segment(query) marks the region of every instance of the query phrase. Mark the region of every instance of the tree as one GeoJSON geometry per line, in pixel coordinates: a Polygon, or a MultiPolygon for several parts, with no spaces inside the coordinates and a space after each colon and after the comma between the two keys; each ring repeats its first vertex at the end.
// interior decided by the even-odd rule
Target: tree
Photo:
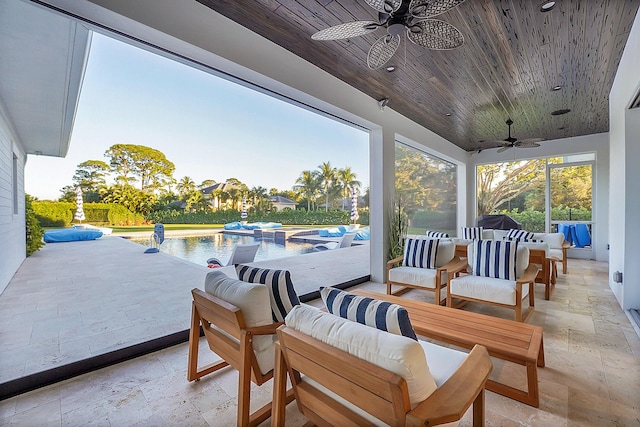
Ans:
{"type": "Polygon", "coordinates": [[[325,196],[325,211],[328,211],[329,203],[329,191],[331,187],[336,181],[337,170],[330,165],[330,162],[325,162],[318,166],[319,170],[319,177],[325,196]]]}
{"type": "Polygon", "coordinates": [[[307,200],[307,210],[311,210],[311,204],[315,199],[319,191],[320,187],[319,175],[317,171],[307,170],[309,171],[303,171],[301,175],[296,179],[296,183],[293,188],[301,195],[307,200]]]}
{"type": "Polygon", "coordinates": [[[209,205],[202,192],[198,190],[194,189],[188,193],[185,201],[186,203],[185,210],[190,212],[201,211],[208,209],[209,205]]]}
{"type": "Polygon", "coordinates": [[[106,177],[110,169],[108,164],[99,160],[88,160],[79,164],[72,179],[76,186],[78,186],[82,189],[83,193],[92,192],[97,192],[99,188],[106,185],[106,177]]]}
{"type": "Polygon", "coordinates": [[[212,179],[208,179],[203,181],[202,182],[198,187],[200,189],[201,189],[212,186],[212,185],[216,184],[216,181],[212,179]]]}
{"type": "Polygon", "coordinates": [[[251,200],[251,205],[259,212],[264,212],[270,209],[269,195],[266,188],[259,186],[250,189],[247,193],[248,199],[251,200]]]}
{"type": "Polygon", "coordinates": [[[354,188],[359,189],[362,183],[356,179],[357,177],[355,173],[353,173],[350,167],[346,167],[343,169],[339,169],[337,172],[337,181],[342,188],[342,209],[345,210],[345,200],[349,199],[354,188]]]}
{"type": "Polygon", "coordinates": [[[123,184],[129,184],[135,181],[139,181],[141,190],[151,189],[152,190],[159,188],[172,180],[172,176],[175,169],[175,165],[167,159],[165,155],[161,151],[145,146],[129,144],[117,144],[112,146],[105,152],[105,156],[110,158],[110,163],[111,169],[116,175],[116,180],[123,184]]]}
{"type": "Polygon", "coordinates": [[[122,205],[132,211],[146,216],[152,211],[157,204],[158,199],[156,195],[141,190],[129,185],[113,185],[108,187],[103,187],[100,191],[102,198],[105,203],[113,203],[122,205]]]}
{"type": "Polygon", "coordinates": [[[186,201],[186,199],[195,189],[195,184],[193,180],[189,177],[185,176],[177,183],[176,189],[181,199],[186,201]]]}
{"type": "Polygon", "coordinates": [[[478,166],[477,171],[478,211],[478,215],[489,214],[493,212],[501,205],[514,199],[518,196],[540,185],[544,185],[545,159],[501,163],[478,166]]]}

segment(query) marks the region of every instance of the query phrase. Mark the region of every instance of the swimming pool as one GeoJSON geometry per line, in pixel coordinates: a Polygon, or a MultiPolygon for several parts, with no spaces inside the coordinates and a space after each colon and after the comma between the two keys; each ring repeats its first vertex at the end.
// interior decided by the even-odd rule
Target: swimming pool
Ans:
{"type": "MultiPolygon", "coordinates": [[[[261,243],[254,261],[257,261],[280,258],[313,252],[313,245],[309,243],[288,242],[284,244],[277,244],[271,239],[257,239],[252,236],[247,236],[219,233],[209,236],[173,237],[167,237],[160,247],[160,251],[205,266],[208,258],[215,257],[224,262],[228,259],[234,246],[239,243],[252,243],[257,242],[261,243]]],[[[149,238],[131,240],[149,247],[149,238]]]]}

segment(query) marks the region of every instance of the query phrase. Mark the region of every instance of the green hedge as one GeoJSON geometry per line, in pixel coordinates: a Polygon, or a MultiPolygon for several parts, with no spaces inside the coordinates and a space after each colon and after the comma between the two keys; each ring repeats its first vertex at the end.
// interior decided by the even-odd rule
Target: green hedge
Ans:
{"type": "MultiPolygon", "coordinates": [[[[247,220],[249,223],[254,222],[273,222],[280,223],[284,225],[325,225],[346,224],[350,224],[350,212],[333,210],[328,212],[322,211],[289,210],[279,212],[249,213],[247,220]]],[[[173,224],[223,224],[236,221],[240,221],[240,214],[237,210],[232,210],[209,212],[185,212],[177,210],[153,211],[146,219],[154,223],[173,224]]],[[[363,210],[358,212],[360,216],[358,223],[364,225],[369,224],[369,214],[368,210],[363,210]]]]}
{"type": "Polygon", "coordinates": [[[432,211],[422,210],[420,211],[416,211],[411,217],[409,223],[409,227],[414,228],[437,231],[442,230],[455,230],[456,226],[456,211],[432,211]]]}
{"type": "Polygon", "coordinates": [[[33,198],[27,194],[25,196],[25,212],[26,234],[26,257],[30,256],[41,248],[44,244],[43,239],[44,231],[39,222],[33,209],[33,198]]]}
{"type": "MultiPolygon", "coordinates": [[[[139,225],[144,223],[144,217],[139,214],[135,214],[123,206],[115,204],[93,203],[84,203],[83,208],[86,218],[84,222],[96,225],[139,225]]],[[[43,227],[67,227],[71,226],[76,208],[75,203],[66,202],[35,201],[32,206],[36,216],[43,227]]]]}

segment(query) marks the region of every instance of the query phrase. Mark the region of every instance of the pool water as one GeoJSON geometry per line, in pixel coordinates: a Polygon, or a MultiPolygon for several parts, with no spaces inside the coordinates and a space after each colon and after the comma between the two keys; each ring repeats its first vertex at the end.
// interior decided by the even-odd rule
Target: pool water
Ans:
{"type": "MultiPolygon", "coordinates": [[[[256,255],[255,261],[267,260],[292,256],[313,252],[313,245],[309,243],[287,242],[283,244],[277,244],[271,239],[257,239],[252,236],[247,236],[219,233],[209,236],[173,237],[166,238],[160,247],[160,251],[201,265],[206,265],[207,258],[216,257],[223,262],[227,261],[235,245],[239,243],[252,243],[257,242],[261,243],[256,255]]],[[[149,247],[149,238],[131,240],[149,247]]]]}

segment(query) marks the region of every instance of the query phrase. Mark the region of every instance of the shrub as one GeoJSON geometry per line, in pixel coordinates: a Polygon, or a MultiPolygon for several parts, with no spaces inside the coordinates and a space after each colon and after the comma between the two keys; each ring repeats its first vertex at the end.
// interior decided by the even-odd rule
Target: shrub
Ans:
{"type": "MultiPolygon", "coordinates": [[[[95,203],[85,203],[83,206],[87,223],[99,225],[137,225],[141,224],[145,221],[143,216],[132,212],[124,206],[115,204],[95,203]]],[[[33,208],[38,219],[43,227],[67,227],[71,226],[76,207],[75,203],[64,202],[38,201],[33,203],[33,208]]]]}
{"type": "MultiPolygon", "coordinates": [[[[276,222],[285,225],[325,225],[346,224],[350,224],[350,211],[342,211],[336,210],[328,211],[284,210],[280,212],[252,212],[247,219],[248,222],[276,222]]],[[[147,216],[147,220],[155,223],[174,224],[223,224],[236,221],[240,221],[240,212],[234,210],[199,212],[186,212],[178,210],[165,210],[153,212],[147,216]]],[[[365,225],[369,223],[369,212],[365,208],[359,211],[360,216],[358,223],[365,225]]]]}
{"type": "Polygon", "coordinates": [[[41,248],[45,244],[42,240],[44,232],[32,207],[32,197],[28,193],[25,197],[25,212],[26,234],[26,257],[30,256],[41,248]]]}

